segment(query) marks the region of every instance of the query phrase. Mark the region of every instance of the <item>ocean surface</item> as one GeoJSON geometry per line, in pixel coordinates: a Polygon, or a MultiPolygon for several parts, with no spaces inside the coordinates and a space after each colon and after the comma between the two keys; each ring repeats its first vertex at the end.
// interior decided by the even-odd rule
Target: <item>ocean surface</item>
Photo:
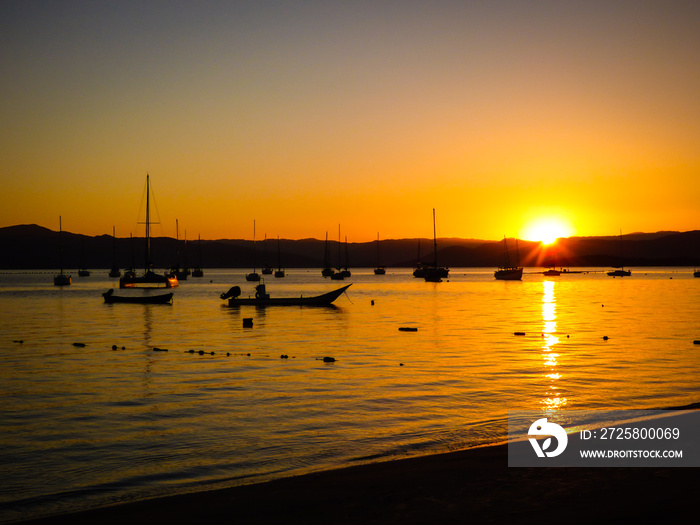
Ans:
{"type": "MultiPolygon", "coordinates": [[[[119,284],[102,269],[63,288],[53,286],[52,273],[10,272],[0,273],[0,521],[4,522],[175,493],[231,486],[337,467],[472,447],[507,440],[507,410],[541,410],[543,414],[582,409],[657,409],[700,402],[700,345],[700,280],[687,268],[632,268],[632,277],[613,278],[596,268],[549,278],[527,267],[522,282],[495,281],[489,268],[453,268],[448,281],[432,284],[413,278],[410,269],[388,269],[385,276],[375,276],[371,269],[353,270],[350,289],[331,307],[226,307],[218,296],[234,284],[253,294],[253,284],[244,280],[245,270],[205,270],[205,276],[180,282],[171,305],[104,304],[101,293],[119,284]],[[252,328],[242,326],[244,317],[254,319],[252,328]]],[[[319,269],[291,269],[284,279],[266,278],[268,291],[272,296],[321,294],[344,284],[322,278],[319,269]]]]}

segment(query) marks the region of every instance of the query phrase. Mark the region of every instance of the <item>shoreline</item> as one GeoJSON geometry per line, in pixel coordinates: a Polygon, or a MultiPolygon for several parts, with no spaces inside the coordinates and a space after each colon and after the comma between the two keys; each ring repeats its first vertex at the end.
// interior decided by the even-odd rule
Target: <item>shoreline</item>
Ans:
{"type": "MultiPolygon", "coordinates": [[[[283,523],[287,524],[432,523],[493,522],[542,523],[542,519],[563,519],[571,523],[619,520],[629,521],[658,519],[664,522],[694,514],[698,469],[691,467],[595,467],[573,468],[542,467],[518,468],[508,467],[508,444],[501,443],[463,450],[359,465],[221,489],[175,495],[23,521],[18,523],[41,525],[64,523],[79,524],[202,523],[283,523]]],[[[685,406],[669,408],[680,412],[669,417],[683,417],[683,410],[698,410],[700,402],[685,406]]]]}

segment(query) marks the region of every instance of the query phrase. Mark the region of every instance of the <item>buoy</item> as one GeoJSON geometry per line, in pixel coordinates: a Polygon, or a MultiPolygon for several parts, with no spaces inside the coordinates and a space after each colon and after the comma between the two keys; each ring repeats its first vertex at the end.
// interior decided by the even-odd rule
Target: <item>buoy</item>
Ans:
{"type": "Polygon", "coordinates": [[[700,340],[695,340],[692,342],[696,345],[700,345],[700,340]]]}
{"type": "Polygon", "coordinates": [[[251,354],[249,353],[247,353],[247,356],[251,356],[251,354]]]}
{"type": "Polygon", "coordinates": [[[229,356],[231,355],[228,351],[226,355],[229,356]]]}
{"type": "Polygon", "coordinates": [[[570,335],[567,334],[567,338],[570,338],[570,335]]]}
{"type": "Polygon", "coordinates": [[[201,349],[198,353],[200,354],[198,355],[204,355],[204,351],[202,350],[201,349]]]}
{"type": "Polygon", "coordinates": [[[401,362],[399,366],[404,366],[403,362],[402,364],[401,362]]]}
{"type": "Polygon", "coordinates": [[[514,332],[514,335],[517,336],[524,336],[527,334],[524,332],[514,332]]]}
{"type": "Polygon", "coordinates": [[[84,347],[87,345],[84,343],[76,342],[72,344],[74,345],[72,346],[79,347],[84,347]]]}
{"type": "Polygon", "coordinates": [[[243,318],[243,327],[252,327],[253,325],[253,318],[243,318]]]}
{"type": "Polygon", "coordinates": [[[324,357],[323,360],[325,362],[334,362],[337,360],[333,357],[324,357]]]}
{"type": "Polygon", "coordinates": [[[113,351],[118,349],[117,345],[112,345],[112,349],[113,351]]]}
{"type": "Polygon", "coordinates": [[[607,340],[610,338],[607,336],[603,336],[603,340],[607,340]]]}
{"type": "Polygon", "coordinates": [[[374,300],[371,300],[371,305],[374,306],[375,302],[374,300]]]}
{"type": "Polygon", "coordinates": [[[15,340],[13,341],[14,343],[23,344],[24,341],[22,340],[15,340]]]}
{"type": "Polygon", "coordinates": [[[411,332],[417,332],[418,330],[418,328],[414,327],[399,327],[398,331],[411,332]]]}
{"type": "Polygon", "coordinates": [[[162,348],[155,347],[154,346],[153,351],[162,352],[166,352],[169,350],[162,348]]]}

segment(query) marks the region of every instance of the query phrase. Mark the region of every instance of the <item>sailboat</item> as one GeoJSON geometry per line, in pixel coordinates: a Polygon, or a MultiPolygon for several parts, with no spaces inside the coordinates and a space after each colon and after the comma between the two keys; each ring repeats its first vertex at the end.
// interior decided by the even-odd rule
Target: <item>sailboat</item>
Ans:
{"type": "Polygon", "coordinates": [[[164,287],[169,288],[178,286],[179,284],[177,277],[156,274],[153,270],[153,264],[151,260],[150,217],[150,179],[147,173],[146,186],[146,200],[145,243],[145,268],[143,276],[137,276],[133,274],[125,274],[120,280],[120,288],[134,288],[139,287],[143,288],[164,287]]]}
{"type": "Polygon", "coordinates": [[[188,275],[190,275],[191,271],[187,268],[186,255],[186,232],[185,235],[185,255],[184,266],[181,270],[180,265],[180,253],[179,230],[179,222],[176,218],[176,241],[177,251],[176,264],[172,267],[170,272],[167,276],[175,276],[179,280],[186,280],[188,275]]]}
{"type": "Polygon", "coordinates": [[[439,267],[437,263],[437,244],[436,237],[435,214],[435,209],[433,209],[433,219],[434,241],[434,260],[432,266],[427,266],[423,268],[424,275],[423,275],[426,282],[441,282],[443,277],[447,278],[449,273],[449,269],[445,267],[439,267]]]}
{"type": "Polygon", "coordinates": [[[516,246],[517,262],[516,266],[511,266],[510,263],[506,238],[504,234],[504,249],[505,263],[503,267],[499,267],[494,273],[494,277],[499,280],[522,280],[523,268],[519,266],[519,253],[517,249],[517,238],[516,241],[516,246]]]}
{"type": "Polygon", "coordinates": [[[328,277],[332,276],[336,271],[331,267],[330,262],[330,247],[328,239],[328,233],[326,230],[326,236],[324,248],[324,265],[322,271],[322,277],[328,277]]]}
{"type": "MultiPolygon", "coordinates": [[[[622,264],[618,269],[606,273],[608,276],[617,277],[631,276],[631,270],[624,270],[624,265],[622,264]]],[[[620,229],[620,257],[621,263],[622,261],[622,234],[620,229]]]]}
{"type": "Polygon", "coordinates": [[[269,266],[268,261],[268,256],[266,234],[264,236],[264,266],[261,271],[263,275],[270,275],[273,273],[273,269],[269,266]]]}
{"type": "Polygon", "coordinates": [[[424,278],[425,274],[425,266],[422,261],[421,258],[420,239],[418,239],[417,258],[416,266],[413,272],[413,276],[417,278],[424,278]]]}
{"type": "Polygon", "coordinates": [[[54,285],[59,286],[64,286],[69,285],[73,282],[71,276],[63,273],[63,258],[62,235],[62,223],[61,216],[59,216],[59,263],[60,271],[58,275],[54,276],[54,285]]]}
{"type": "Polygon", "coordinates": [[[85,242],[84,237],[82,241],[81,254],[81,266],[78,272],[78,276],[81,277],[88,277],[92,274],[91,273],[86,267],[85,262],[85,242]]]}
{"type": "Polygon", "coordinates": [[[338,252],[338,265],[336,270],[331,276],[331,280],[344,280],[345,274],[341,269],[341,243],[340,226],[339,224],[339,229],[338,252]]]}
{"type": "Polygon", "coordinates": [[[384,275],[386,272],[384,265],[381,264],[381,256],[379,238],[379,233],[378,231],[377,238],[377,268],[374,269],[374,274],[377,275],[384,275]]]}
{"type": "Polygon", "coordinates": [[[345,236],[345,267],[341,272],[344,278],[349,277],[351,277],[351,273],[348,268],[349,264],[347,236],[345,236]]]}
{"type": "Polygon", "coordinates": [[[246,280],[249,281],[255,282],[260,281],[260,274],[258,274],[255,270],[256,257],[255,244],[255,222],[254,220],[254,224],[253,247],[253,259],[254,265],[253,272],[246,275],[246,280]]]}
{"type": "Polygon", "coordinates": [[[274,272],[274,277],[277,278],[281,278],[285,277],[285,272],[281,267],[281,258],[280,245],[279,234],[278,236],[278,241],[277,246],[278,250],[278,268],[279,269],[274,272]]]}
{"type": "Polygon", "coordinates": [[[113,225],[113,261],[112,268],[109,273],[109,277],[116,278],[121,277],[121,272],[116,264],[116,243],[115,228],[113,225]]]}
{"type": "Polygon", "coordinates": [[[192,270],[192,277],[203,277],[203,272],[201,268],[201,235],[198,235],[198,242],[199,260],[199,264],[196,268],[192,270]]]}

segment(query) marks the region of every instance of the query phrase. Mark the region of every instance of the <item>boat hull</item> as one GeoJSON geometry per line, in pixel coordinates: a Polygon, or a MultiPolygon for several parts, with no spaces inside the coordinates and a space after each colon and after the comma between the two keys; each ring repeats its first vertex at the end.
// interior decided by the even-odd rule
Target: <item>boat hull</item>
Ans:
{"type": "Polygon", "coordinates": [[[268,297],[264,298],[243,298],[237,297],[228,299],[228,306],[233,307],[242,305],[263,306],[329,306],[352,285],[348,285],[327,293],[318,296],[306,297],[286,297],[272,298],[268,297]]]}
{"type": "Polygon", "coordinates": [[[494,271],[494,277],[498,280],[522,280],[523,268],[502,268],[494,271]]]}
{"type": "Polygon", "coordinates": [[[170,288],[177,287],[179,283],[177,278],[173,276],[160,275],[150,271],[142,276],[124,275],[120,280],[120,288],[170,288]]]}
{"type": "Polygon", "coordinates": [[[608,276],[618,277],[631,276],[631,271],[629,270],[615,270],[607,273],[608,276]]]}
{"type": "Polygon", "coordinates": [[[172,292],[164,294],[155,295],[133,296],[117,296],[113,295],[113,289],[111,289],[107,292],[103,293],[104,302],[108,304],[119,303],[146,304],[172,304],[173,294],[172,292]]]}

